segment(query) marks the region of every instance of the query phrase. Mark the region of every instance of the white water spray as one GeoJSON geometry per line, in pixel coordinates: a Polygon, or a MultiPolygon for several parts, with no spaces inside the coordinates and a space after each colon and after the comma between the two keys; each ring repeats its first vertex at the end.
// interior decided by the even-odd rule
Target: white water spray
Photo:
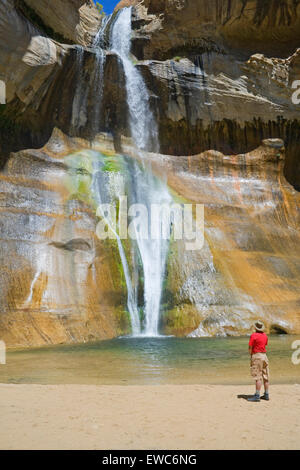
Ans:
{"type": "Polygon", "coordinates": [[[141,150],[151,150],[155,152],[159,152],[157,125],[149,104],[149,93],[145,84],[142,76],[130,57],[132,28],[131,27],[131,21],[132,7],[122,9],[119,13],[113,25],[111,33],[111,48],[119,57],[122,62],[126,79],[126,84],[127,98],[130,116],[130,128],[132,137],[137,148],[141,150]]]}
{"type": "Polygon", "coordinates": [[[86,111],[88,95],[88,90],[84,89],[83,76],[83,72],[84,68],[83,66],[84,54],[84,50],[82,46],[76,46],[76,85],[75,92],[73,100],[72,109],[72,118],[71,123],[73,130],[77,131],[86,124],[87,119],[86,116],[86,111]]]}
{"type": "Polygon", "coordinates": [[[105,43],[106,32],[109,22],[111,18],[111,14],[103,17],[102,21],[101,26],[94,40],[93,45],[95,52],[95,67],[94,84],[93,95],[94,99],[93,114],[93,128],[94,134],[98,134],[96,133],[99,132],[99,126],[101,111],[103,93],[104,73],[105,64],[106,60],[105,43]]]}
{"type": "MultiPolygon", "coordinates": [[[[107,198],[107,192],[112,181],[109,181],[108,185],[100,178],[99,180],[99,174],[101,177],[101,173],[97,172],[98,168],[94,168],[93,183],[92,185],[94,196],[97,201],[98,209],[99,213],[96,214],[104,219],[110,229],[114,234],[117,242],[127,288],[127,305],[130,316],[133,336],[139,336],[141,329],[140,319],[137,304],[136,292],[131,281],[130,272],[124,248],[121,240],[117,232],[113,227],[108,217],[106,217],[101,208],[103,202],[102,195],[107,198]]],[[[114,199],[121,195],[121,193],[117,194],[113,191],[112,199],[114,199]]]]}
{"type": "MultiPolygon", "coordinates": [[[[111,48],[119,57],[123,65],[125,75],[130,127],[132,137],[141,157],[144,166],[142,170],[135,164],[133,203],[144,204],[150,213],[151,204],[171,204],[171,197],[165,185],[156,179],[152,173],[150,166],[145,163],[143,151],[159,151],[158,135],[157,125],[150,107],[148,91],[141,74],[130,58],[131,44],[131,20],[132,8],[124,8],[119,13],[113,25],[111,33],[111,48]]],[[[139,333],[146,336],[158,336],[158,331],[161,299],[166,260],[168,249],[168,241],[161,236],[154,240],[150,238],[143,239],[136,225],[136,233],[137,243],[143,267],[144,279],[144,305],[145,329],[139,333]]],[[[167,233],[170,228],[165,226],[170,221],[158,220],[157,234],[167,233]]],[[[148,227],[148,216],[140,214],[142,219],[141,223],[148,227]]]]}

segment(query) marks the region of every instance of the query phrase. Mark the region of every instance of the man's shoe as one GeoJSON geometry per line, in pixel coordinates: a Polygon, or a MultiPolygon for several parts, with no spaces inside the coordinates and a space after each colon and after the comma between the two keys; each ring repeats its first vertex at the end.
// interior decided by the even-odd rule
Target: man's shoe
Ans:
{"type": "Polygon", "coordinates": [[[267,401],[271,400],[270,399],[269,395],[263,394],[265,395],[261,396],[261,399],[267,401]]]}
{"type": "Polygon", "coordinates": [[[252,395],[254,396],[247,398],[247,401],[252,402],[260,402],[260,397],[256,395],[252,395]]]}

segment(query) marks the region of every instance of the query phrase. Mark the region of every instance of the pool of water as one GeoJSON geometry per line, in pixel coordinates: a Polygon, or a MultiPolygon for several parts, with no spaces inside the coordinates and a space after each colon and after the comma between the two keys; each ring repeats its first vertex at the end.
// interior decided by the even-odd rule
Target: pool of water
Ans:
{"type": "MultiPolygon", "coordinates": [[[[0,365],[0,383],[68,384],[100,384],[104,385],[123,384],[199,384],[203,383],[220,384],[246,384],[252,381],[249,372],[248,337],[232,338],[185,338],[161,337],[159,338],[124,338],[85,344],[55,346],[22,350],[12,350],[8,352],[6,365],[0,365]]],[[[268,354],[270,362],[272,383],[300,383],[300,366],[293,365],[291,358],[293,351],[290,345],[300,337],[284,335],[280,336],[276,335],[269,338],[268,354]]]]}

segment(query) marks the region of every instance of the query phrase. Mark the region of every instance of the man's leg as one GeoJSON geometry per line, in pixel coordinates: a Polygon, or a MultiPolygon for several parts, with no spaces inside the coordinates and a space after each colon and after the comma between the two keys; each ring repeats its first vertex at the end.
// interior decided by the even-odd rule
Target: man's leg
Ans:
{"type": "Polygon", "coordinates": [[[267,401],[271,400],[270,399],[269,394],[269,382],[268,380],[264,380],[264,386],[265,392],[263,396],[261,398],[267,401]]]}
{"type": "Polygon", "coordinates": [[[269,382],[268,380],[264,380],[264,384],[265,394],[269,394],[269,382]]]}
{"type": "Polygon", "coordinates": [[[256,395],[260,396],[261,386],[262,388],[262,380],[257,380],[256,383],[256,395]]]}
{"type": "Polygon", "coordinates": [[[263,372],[264,388],[265,392],[263,396],[261,398],[267,401],[271,400],[270,399],[269,394],[269,363],[267,358],[266,356],[266,360],[264,362],[263,368],[263,372]]]}
{"type": "Polygon", "coordinates": [[[260,393],[262,385],[262,366],[263,364],[259,357],[253,357],[252,355],[251,364],[251,374],[254,379],[255,379],[256,387],[256,392],[253,396],[248,398],[247,400],[251,402],[259,402],[260,400],[260,393]]]}
{"type": "Polygon", "coordinates": [[[257,402],[260,401],[260,393],[262,385],[262,380],[256,380],[256,391],[254,396],[250,397],[246,400],[251,401],[257,402]]]}

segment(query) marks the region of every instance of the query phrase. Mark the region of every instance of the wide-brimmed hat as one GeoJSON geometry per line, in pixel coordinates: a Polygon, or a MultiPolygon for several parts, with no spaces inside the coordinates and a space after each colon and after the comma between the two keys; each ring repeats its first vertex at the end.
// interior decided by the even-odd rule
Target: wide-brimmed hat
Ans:
{"type": "Polygon", "coordinates": [[[254,328],[255,326],[256,331],[263,332],[265,329],[264,323],[261,321],[259,320],[254,323],[254,328]]]}

